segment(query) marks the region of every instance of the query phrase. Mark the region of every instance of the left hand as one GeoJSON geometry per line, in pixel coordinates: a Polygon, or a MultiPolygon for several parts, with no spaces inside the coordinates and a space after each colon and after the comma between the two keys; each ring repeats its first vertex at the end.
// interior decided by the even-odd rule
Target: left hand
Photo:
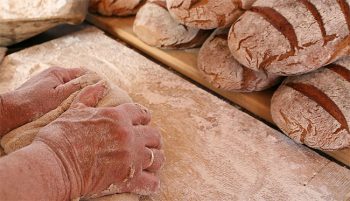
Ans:
{"type": "Polygon", "coordinates": [[[46,113],[56,108],[73,93],[81,89],[82,87],[80,82],[75,80],[86,73],[86,70],[79,68],[75,68],[67,69],[59,67],[53,67],[44,71],[33,77],[14,91],[0,96],[0,136],[15,128],[37,119],[46,113]]]}

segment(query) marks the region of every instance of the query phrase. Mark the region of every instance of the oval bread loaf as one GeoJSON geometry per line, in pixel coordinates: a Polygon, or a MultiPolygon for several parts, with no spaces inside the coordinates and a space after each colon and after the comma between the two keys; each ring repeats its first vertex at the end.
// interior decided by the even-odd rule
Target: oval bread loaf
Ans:
{"type": "Polygon", "coordinates": [[[254,1],[252,0],[247,1],[223,0],[210,0],[212,1],[204,0],[167,0],[167,6],[169,11],[176,21],[191,27],[202,29],[214,29],[220,27],[228,27],[243,13],[239,6],[243,6],[246,7],[254,1]]]}
{"type": "Polygon", "coordinates": [[[220,89],[237,92],[243,92],[260,91],[270,87],[278,83],[279,79],[279,76],[269,75],[262,71],[254,71],[243,66],[236,61],[229,50],[227,38],[228,34],[228,29],[217,29],[206,41],[200,49],[198,57],[198,68],[204,78],[215,87],[220,89]]]}
{"type": "Polygon", "coordinates": [[[193,28],[186,27],[185,25],[180,24],[173,19],[166,8],[165,4],[165,0],[159,0],[155,1],[150,1],[145,4],[139,11],[136,16],[134,23],[133,30],[136,35],[144,42],[151,46],[167,49],[179,49],[192,48],[201,45],[210,34],[210,31],[193,28]]]}
{"type": "Polygon", "coordinates": [[[289,77],[279,88],[272,97],[271,108],[272,118],[279,128],[296,141],[307,145],[311,147],[323,150],[335,150],[343,148],[350,147],[350,130],[349,132],[350,119],[350,58],[346,58],[328,66],[311,73],[295,77],[289,77]]]}
{"type": "Polygon", "coordinates": [[[92,12],[98,13],[105,16],[127,16],[136,14],[137,11],[144,1],[145,0],[90,0],[89,10],[92,12]]]}
{"type": "Polygon", "coordinates": [[[254,70],[263,69],[270,73],[282,75],[294,75],[306,73],[314,70],[333,62],[342,57],[349,54],[349,49],[350,37],[349,33],[350,27],[350,13],[349,0],[329,0],[325,1],[317,0],[257,0],[253,6],[240,17],[231,28],[229,39],[229,47],[234,56],[241,64],[254,70]]]}

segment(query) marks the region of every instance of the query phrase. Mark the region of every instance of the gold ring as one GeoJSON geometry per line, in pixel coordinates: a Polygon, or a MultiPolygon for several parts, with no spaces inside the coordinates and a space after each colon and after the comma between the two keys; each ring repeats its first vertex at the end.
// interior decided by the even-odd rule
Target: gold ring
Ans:
{"type": "Polygon", "coordinates": [[[145,169],[146,169],[152,166],[154,162],[154,158],[155,158],[153,150],[148,148],[149,149],[151,153],[151,157],[150,162],[148,165],[145,169]]]}

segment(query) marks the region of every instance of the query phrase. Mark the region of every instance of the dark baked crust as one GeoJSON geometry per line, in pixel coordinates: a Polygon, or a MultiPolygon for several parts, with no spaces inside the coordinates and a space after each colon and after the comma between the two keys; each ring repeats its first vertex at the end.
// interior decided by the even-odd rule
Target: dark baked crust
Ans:
{"type": "Polygon", "coordinates": [[[229,27],[242,13],[241,7],[239,9],[240,2],[236,1],[228,0],[218,0],[214,1],[202,0],[167,0],[167,6],[169,11],[176,21],[187,26],[196,28],[201,29],[212,29],[225,27],[229,27]]]}
{"type": "Polygon", "coordinates": [[[297,142],[302,143],[314,148],[325,150],[333,150],[350,147],[350,133],[349,129],[350,121],[350,59],[347,58],[311,73],[296,77],[290,77],[283,83],[275,93],[272,99],[271,111],[273,119],[278,126],[288,135],[297,142]]]}
{"type": "Polygon", "coordinates": [[[198,57],[198,68],[204,78],[215,87],[218,88],[229,91],[239,92],[243,92],[260,91],[268,88],[278,83],[279,79],[279,76],[268,75],[263,71],[254,71],[247,68],[238,63],[231,54],[227,43],[227,39],[228,29],[218,29],[210,36],[200,49],[198,57]]]}
{"type": "Polygon", "coordinates": [[[312,0],[259,0],[254,3],[253,7],[242,15],[235,23],[232,27],[229,37],[229,46],[231,51],[236,59],[245,66],[253,70],[263,69],[270,73],[282,75],[295,75],[307,73],[333,62],[342,57],[349,54],[350,12],[349,1],[343,0],[330,0],[326,1],[312,0]]]}
{"type": "Polygon", "coordinates": [[[145,0],[94,0],[90,0],[89,11],[91,12],[100,14],[106,16],[126,16],[135,15],[140,7],[144,4],[145,0]]]}

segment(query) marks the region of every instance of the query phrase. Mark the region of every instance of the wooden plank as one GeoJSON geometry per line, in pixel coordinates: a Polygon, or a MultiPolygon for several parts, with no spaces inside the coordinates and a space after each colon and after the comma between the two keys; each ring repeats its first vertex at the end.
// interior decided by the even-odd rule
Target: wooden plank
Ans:
{"type": "Polygon", "coordinates": [[[172,200],[224,200],[343,200],[350,187],[350,170],[346,169],[305,147],[295,143],[284,135],[209,93],[188,82],[175,74],[165,69],[125,46],[107,37],[100,31],[93,28],[17,52],[6,57],[0,68],[0,93],[16,88],[30,76],[52,65],[70,67],[83,66],[103,75],[110,81],[121,86],[128,91],[133,99],[151,109],[153,116],[153,123],[161,128],[164,140],[164,148],[167,159],[166,165],[161,173],[162,184],[160,193],[141,200],[161,201],[172,200]]]}
{"type": "MultiPolygon", "coordinates": [[[[247,110],[271,123],[273,123],[270,112],[270,101],[274,90],[267,90],[262,92],[246,93],[233,93],[227,92],[213,88],[209,83],[202,79],[196,67],[197,65],[197,57],[198,49],[188,50],[162,50],[157,48],[151,47],[139,40],[133,32],[132,27],[134,19],[133,17],[125,18],[117,18],[105,17],[89,14],[87,20],[98,27],[119,38],[138,49],[177,71],[195,81],[239,105],[247,110]]],[[[327,154],[350,167],[350,148],[344,150],[329,152],[324,152],[327,154]]]]}

